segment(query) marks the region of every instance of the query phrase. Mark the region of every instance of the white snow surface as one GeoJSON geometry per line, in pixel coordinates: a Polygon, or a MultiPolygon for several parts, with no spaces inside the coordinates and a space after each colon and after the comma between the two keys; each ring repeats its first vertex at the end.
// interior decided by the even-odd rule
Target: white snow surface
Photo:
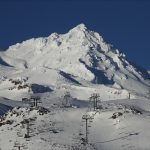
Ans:
{"type": "Polygon", "coordinates": [[[136,66],[129,62],[124,54],[110,44],[106,43],[102,37],[96,32],[88,30],[84,24],[80,24],[65,34],[52,33],[49,37],[34,38],[9,47],[6,51],[0,52],[0,104],[8,105],[15,108],[0,119],[0,150],[16,150],[15,143],[22,145],[22,149],[33,150],[120,150],[148,150],[150,146],[149,140],[150,136],[149,128],[150,102],[150,76],[149,72],[136,66]],[[38,109],[30,110],[29,106],[22,102],[22,98],[28,98],[32,95],[39,96],[43,103],[39,105],[51,111],[43,115],[39,114],[38,109]],[[94,93],[98,93],[102,102],[103,109],[95,111],[88,109],[88,105],[89,97],[94,93]],[[89,143],[85,146],[82,141],[85,137],[85,123],[82,118],[83,114],[88,114],[93,118],[89,128],[89,143]],[[70,92],[72,99],[73,108],[62,108],[62,98],[65,92],[70,92]],[[31,136],[27,141],[24,137],[26,130],[26,126],[21,123],[24,119],[31,119],[31,136]],[[123,114],[114,119],[112,118],[113,114],[118,112],[123,114]],[[12,121],[11,125],[5,122],[7,122],[12,121]]]}

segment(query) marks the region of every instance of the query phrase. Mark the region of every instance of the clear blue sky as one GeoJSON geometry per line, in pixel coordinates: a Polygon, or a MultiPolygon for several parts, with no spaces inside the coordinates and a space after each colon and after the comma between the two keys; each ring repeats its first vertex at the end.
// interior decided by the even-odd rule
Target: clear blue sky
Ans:
{"type": "Polygon", "coordinates": [[[126,54],[128,59],[132,61],[145,68],[150,69],[150,0],[0,0],[0,48],[6,48],[11,45],[33,37],[47,36],[53,32],[64,33],[70,29],[78,24],[83,23],[90,29],[99,32],[107,42],[112,44],[126,54]]]}

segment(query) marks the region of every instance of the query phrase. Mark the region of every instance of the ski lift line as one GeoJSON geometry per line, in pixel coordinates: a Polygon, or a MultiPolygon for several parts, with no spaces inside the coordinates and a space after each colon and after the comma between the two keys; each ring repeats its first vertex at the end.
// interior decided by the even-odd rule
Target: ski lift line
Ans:
{"type": "MultiPolygon", "coordinates": [[[[85,132],[86,136],[85,134],[85,141],[87,145],[89,141],[88,142],[89,129],[87,128],[92,127],[92,126],[87,123],[90,123],[94,121],[91,121],[95,118],[93,117],[100,111],[94,111],[94,113],[92,114],[88,114],[86,111],[86,115],[85,113],[82,117],[81,123],[82,123],[84,119],[85,121],[85,132]]],[[[80,131],[80,133],[81,133],[81,132],[80,131]]],[[[80,125],[81,125],[81,124],[80,124],[80,125]]]]}
{"type": "Polygon", "coordinates": [[[140,133],[136,132],[138,133],[131,133],[125,136],[120,137],[113,139],[99,142],[91,142],[91,144],[103,143],[112,142],[117,140],[124,139],[131,136],[138,135],[140,133]]]}

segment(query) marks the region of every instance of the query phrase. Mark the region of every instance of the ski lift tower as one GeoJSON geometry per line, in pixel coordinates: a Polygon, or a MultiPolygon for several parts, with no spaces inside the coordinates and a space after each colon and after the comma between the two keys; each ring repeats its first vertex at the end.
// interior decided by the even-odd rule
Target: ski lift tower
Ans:
{"type": "Polygon", "coordinates": [[[37,108],[39,103],[42,103],[40,99],[40,97],[36,96],[31,96],[30,100],[31,99],[32,106],[37,108]]]}
{"type": "Polygon", "coordinates": [[[63,98],[62,106],[63,105],[65,107],[71,107],[71,101],[70,103],[71,97],[71,96],[69,92],[66,92],[63,98]]]}
{"type": "Polygon", "coordinates": [[[89,134],[88,127],[90,127],[88,124],[93,120],[91,119],[95,119],[91,116],[89,115],[91,114],[86,114],[82,116],[82,119],[85,120],[85,135],[86,133],[85,138],[85,142],[84,140],[85,144],[88,144],[89,141],[88,138],[89,140],[88,136],[89,134]]]}
{"type": "Polygon", "coordinates": [[[20,142],[15,142],[14,147],[18,148],[18,150],[22,150],[20,149],[24,147],[25,146],[19,143],[20,142]]]}
{"type": "Polygon", "coordinates": [[[93,107],[94,109],[94,112],[98,107],[98,103],[100,102],[100,98],[99,94],[95,93],[91,94],[91,97],[89,99],[89,103],[90,107],[89,105],[90,109],[93,107]]]}

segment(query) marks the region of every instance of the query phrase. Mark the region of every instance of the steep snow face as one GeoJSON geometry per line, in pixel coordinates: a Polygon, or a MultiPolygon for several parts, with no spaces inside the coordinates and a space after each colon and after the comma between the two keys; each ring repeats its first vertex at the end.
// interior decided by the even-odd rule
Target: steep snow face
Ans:
{"type": "Polygon", "coordinates": [[[150,85],[148,80],[150,78],[148,74],[147,74],[145,79],[141,71],[136,68],[127,61],[124,54],[119,52],[119,50],[115,49],[109,44],[107,44],[99,34],[95,32],[91,31],[86,28],[84,24],[81,24],[76,27],[72,29],[67,33],[62,35],[55,33],[51,34],[49,37],[32,39],[17,44],[9,47],[7,51],[0,53],[1,59],[9,65],[20,69],[36,70],[42,69],[47,70],[52,70],[56,72],[57,76],[62,76],[68,79],[68,75],[76,79],[79,83],[84,84],[80,81],[85,81],[93,83],[109,85],[119,85],[119,87],[134,91],[135,92],[140,92],[143,90],[147,92],[150,85]]]}

